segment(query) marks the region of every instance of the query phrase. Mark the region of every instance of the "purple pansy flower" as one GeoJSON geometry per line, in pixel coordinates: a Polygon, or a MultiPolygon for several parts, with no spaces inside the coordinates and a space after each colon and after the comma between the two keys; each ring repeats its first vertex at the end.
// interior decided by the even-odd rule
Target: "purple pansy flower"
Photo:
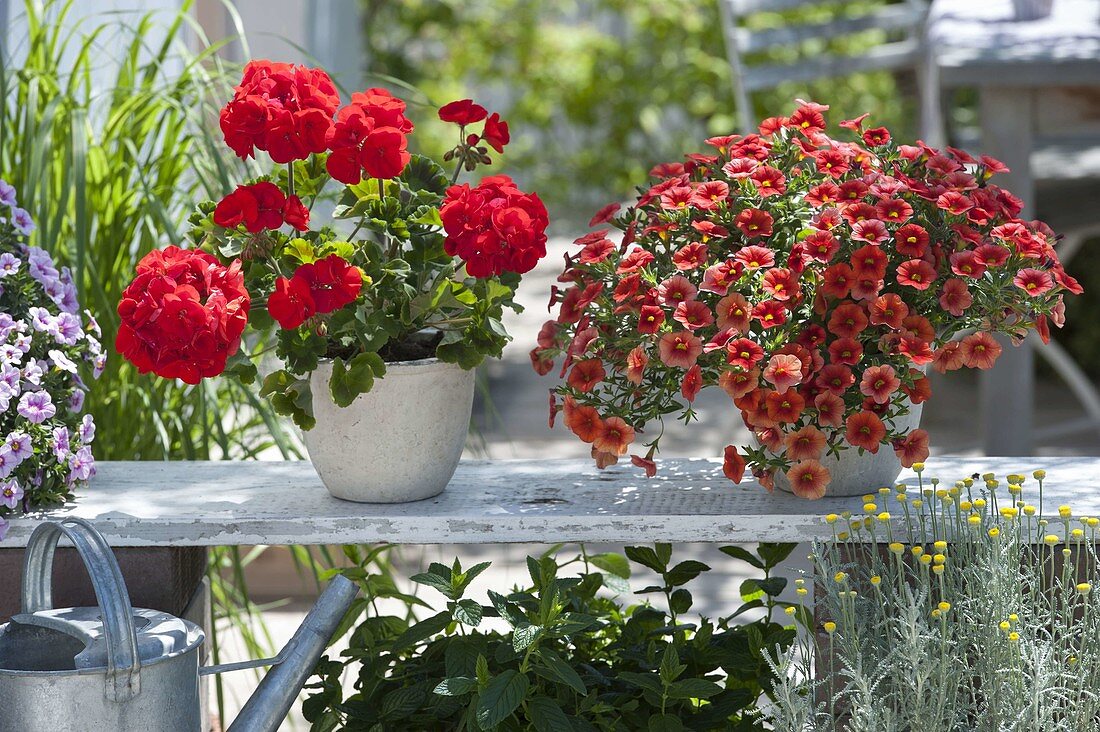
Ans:
{"type": "Polygon", "coordinates": [[[20,462],[30,457],[33,453],[33,449],[30,436],[23,432],[12,432],[5,440],[4,444],[10,449],[12,455],[20,462]]]}
{"type": "Polygon", "coordinates": [[[0,384],[7,386],[12,396],[18,394],[20,390],[21,374],[20,370],[10,365],[5,365],[0,368],[0,384]]]}
{"type": "Polygon", "coordinates": [[[57,340],[65,345],[73,346],[85,335],[79,317],[69,312],[61,312],[55,320],[57,331],[57,340]]]}
{"type": "Polygon", "coordinates": [[[0,277],[5,277],[18,271],[21,264],[19,259],[9,252],[0,253],[0,277]]]}
{"type": "Polygon", "coordinates": [[[63,462],[69,454],[71,450],[70,441],[70,433],[67,427],[60,426],[53,429],[53,434],[52,445],[54,454],[59,462],[63,462]]]}
{"type": "Polygon", "coordinates": [[[24,379],[33,385],[40,385],[42,377],[49,365],[44,362],[34,359],[30,359],[27,364],[23,367],[22,373],[24,379]]]}
{"type": "Polygon", "coordinates": [[[15,187],[0,178],[0,204],[3,204],[9,207],[14,207],[17,205],[16,192],[15,187]]]}
{"type": "Polygon", "coordinates": [[[13,456],[12,452],[7,445],[0,445],[0,478],[7,478],[19,463],[13,456]]]}
{"type": "Polygon", "coordinates": [[[73,374],[77,374],[78,369],[77,365],[62,352],[57,349],[52,349],[48,351],[49,360],[60,370],[73,374]]]}
{"type": "Polygon", "coordinates": [[[0,505],[4,505],[13,510],[17,508],[24,494],[23,490],[16,480],[10,480],[0,485],[0,505]]]}
{"type": "Polygon", "coordinates": [[[28,235],[34,231],[35,225],[29,213],[23,209],[16,207],[12,207],[11,222],[16,229],[24,235],[28,235]]]}
{"type": "Polygon", "coordinates": [[[83,417],[82,422],[79,428],[79,433],[81,440],[84,444],[89,444],[94,441],[96,428],[91,414],[85,414],[83,417]]]}
{"type": "Polygon", "coordinates": [[[46,420],[52,418],[56,413],[56,407],[53,403],[51,395],[47,391],[25,392],[20,400],[18,407],[18,413],[33,423],[40,424],[46,420]]]}
{"type": "Polygon", "coordinates": [[[95,464],[90,447],[82,447],[69,459],[70,475],[70,480],[87,480],[95,474],[95,464]]]}

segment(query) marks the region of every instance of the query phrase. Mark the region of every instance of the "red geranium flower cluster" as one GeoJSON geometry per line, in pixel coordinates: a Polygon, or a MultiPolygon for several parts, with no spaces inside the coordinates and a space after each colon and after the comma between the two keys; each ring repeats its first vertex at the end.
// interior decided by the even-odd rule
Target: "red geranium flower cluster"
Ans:
{"type": "Polygon", "coordinates": [[[465,263],[467,272],[473,277],[484,278],[499,275],[505,272],[525,273],[531,270],[546,253],[548,213],[538,194],[522,192],[507,175],[485,177],[474,189],[465,184],[448,188],[440,213],[446,233],[445,250],[451,256],[459,256],[465,263]]]}
{"type": "MultiPolygon", "coordinates": [[[[863,129],[863,118],[841,123],[859,134],[856,142],[838,141],[825,134],[824,105],[803,103],[791,117],[766,119],[757,134],[711,138],[711,151],[653,169],[658,180],[622,215],[614,204],[593,217],[594,227],[611,221],[626,233],[616,242],[605,228],[582,237],[560,280],[572,286],[551,296],[559,316],[544,326],[531,356],[536,370],[546,374],[560,357],[566,382],[551,394],[551,419],[561,408],[566,425],[592,447],[597,464],[606,465],[626,454],[647,423],[679,411],[688,420],[699,389],[716,384],[730,396],[758,446],[726,448],[724,473],[737,483],[748,468],[769,489],[780,471],[799,496],[822,497],[831,478],[824,459],[850,447],[875,453],[885,445],[908,467],[928,456],[928,435],[899,421],[931,394],[925,369],[991,368],[1002,348],[990,333],[1006,333],[1018,341],[1034,328],[1046,341],[1050,324],[1063,324],[1063,295],[1082,291],[1057,260],[1053,232],[1041,222],[1020,220],[1020,199],[989,181],[1005,167],[989,157],[975,158],[960,150],[897,144],[885,128],[863,129]]],[[[657,438],[631,458],[651,474],[657,438]]]]}
{"type": "Polygon", "coordinates": [[[291,278],[280,277],[276,278],[273,291],[268,300],[268,311],[284,330],[297,328],[313,315],[333,312],[355,301],[363,285],[362,272],[337,255],[330,255],[316,262],[304,264],[297,268],[291,278]]]}
{"type": "Polygon", "coordinates": [[[510,141],[507,123],[468,99],[444,106],[439,116],[459,122],[456,146],[442,157],[457,169],[450,173],[432,159],[408,152],[408,136],[414,129],[404,102],[383,88],[354,93],[343,108],[330,78],[321,70],[259,60],[246,65],[241,83],[220,116],[227,144],[243,159],[265,150],[283,169],[242,185],[216,203],[201,203],[188,234],[196,249],[155,252],[144,260],[118,308],[123,320],[117,347],[142,370],[192,382],[221,373],[238,347],[251,298],[280,325],[271,349],[285,367],[266,378],[264,391],[275,409],[308,430],[313,423],[310,374],[324,358],[335,361],[327,395],[344,407],[374,382],[359,376],[365,366],[378,376],[380,360],[433,357],[471,370],[487,356],[500,356],[509,336],[499,327],[505,308],[518,309],[513,299],[519,273],[529,271],[545,253],[547,212],[537,195],[524,193],[506,176],[488,177],[475,187],[453,185],[461,173],[489,163],[489,147],[499,152],[510,141]],[[319,201],[348,226],[312,225],[310,212],[319,201]],[[479,135],[467,125],[483,122],[479,135]]]}
{"type": "Polygon", "coordinates": [[[248,232],[255,233],[268,229],[278,229],[285,223],[300,231],[308,230],[309,212],[296,195],[286,196],[279,187],[272,183],[263,181],[254,184],[238,186],[236,190],[222,199],[215,208],[212,218],[216,224],[225,228],[233,228],[243,224],[248,232]]]}
{"type": "Polygon", "coordinates": [[[482,140],[499,153],[503,153],[503,149],[510,141],[509,125],[495,112],[490,115],[484,107],[475,103],[470,98],[452,102],[441,107],[438,114],[441,121],[458,124],[463,128],[481,121],[485,122],[481,135],[472,135],[465,140],[467,145],[473,146],[482,140]]]}
{"type": "Polygon", "coordinates": [[[136,277],[125,290],[118,306],[120,325],[116,341],[116,349],[143,373],[152,372],[166,378],[178,378],[195,385],[203,378],[220,374],[225,368],[227,359],[239,349],[242,333],[247,321],[250,299],[244,284],[240,263],[235,261],[227,267],[205,252],[172,247],[150,252],[138,264],[136,277]]]}
{"type": "Polygon", "coordinates": [[[257,59],[246,64],[241,82],[236,88],[232,99],[221,112],[219,121],[226,142],[240,158],[252,157],[256,149],[268,152],[273,161],[280,164],[307,158],[311,154],[325,151],[339,101],[339,95],[330,77],[322,70],[257,59]]]}
{"type": "Polygon", "coordinates": [[[333,178],[347,184],[356,184],[362,179],[364,171],[368,177],[387,179],[399,176],[411,158],[407,150],[407,135],[413,131],[413,124],[404,116],[405,102],[392,96],[387,90],[377,88],[353,94],[351,103],[340,110],[329,140],[330,153],[326,163],[328,171],[333,178]]]}

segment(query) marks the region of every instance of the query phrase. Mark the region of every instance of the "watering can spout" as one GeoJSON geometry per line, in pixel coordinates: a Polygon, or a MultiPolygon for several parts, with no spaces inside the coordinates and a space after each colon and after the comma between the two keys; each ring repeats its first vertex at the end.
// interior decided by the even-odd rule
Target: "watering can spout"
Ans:
{"type": "MultiPolygon", "coordinates": [[[[359,591],[358,585],[338,574],[327,587],[285,648],[272,662],[272,667],[226,732],[276,732],[290,710],[343,617],[350,608],[359,591]]],[[[232,670],[222,667],[211,671],[232,670]]]]}

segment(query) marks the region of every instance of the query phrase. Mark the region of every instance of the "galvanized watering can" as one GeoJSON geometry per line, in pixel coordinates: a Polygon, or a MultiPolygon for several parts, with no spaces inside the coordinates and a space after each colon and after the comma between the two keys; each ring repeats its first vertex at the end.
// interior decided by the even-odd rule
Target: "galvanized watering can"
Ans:
{"type": "Polygon", "coordinates": [[[165,613],[132,608],[121,571],[106,541],[89,523],[76,518],[38,525],[27,546],[23,575],[22,612],[0,627],[0,732],[195,732],[202,729],[199,676],[259,666],[273,666],[230,727],[228,732],[275,732],[283,721],[336,628],[357,594],[358,586],[340,575],[334,578],[287,646],[273,659],[199,668],[199,651],[205,635],[197,625],[165,613]],[[62,535],[76,547],[90,575],[99,607],[52,609],[51,580],[54,552],[62,535]]]}

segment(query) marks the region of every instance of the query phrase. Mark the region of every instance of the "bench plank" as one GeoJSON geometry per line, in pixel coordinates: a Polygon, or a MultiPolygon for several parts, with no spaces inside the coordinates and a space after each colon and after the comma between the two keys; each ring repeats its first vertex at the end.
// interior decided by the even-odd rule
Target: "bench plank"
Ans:
{"type": "MultiPolygon", "coordinates": [[[[771,495],[752,481],[736,487],[723,477],[718,459],[672,459],[661,461],[657,477],[648,480],[629,463],[598,472],[589,460],[523,460],[463,461],[447,490],[436,498],[414,503],[389,505],[349,503],[330,497],[307,462],[103,462],[90,486],[71,505],[14,520],[0,547],[24,546],[36,523],[44,517],[78,516],[93,521],[114,546],[296,545],[388,542],[410,544],[702,541],[711,542],[800,541],[830,536],[822,514],[860,508],[859,499],[828,498],[811,503],[780,492],[771,495]]],[[[1093,488],[1100,471],[1100,458],[942,458],[930,460],[925,476],[936,475],[949,485],[973,472],[1029,472],[1040,467],[1050,474],[1043,507],[1048,514],[1060,503],[1072,503],[1078,514],[1100,515],[1100,493],[1093,488]]],[[[916,476],[907,472],[903,481],[915,486],[916,476]]],[[[1033,493],[1035,482],[1029,478],[1026,488],[1033,493]]]]}

